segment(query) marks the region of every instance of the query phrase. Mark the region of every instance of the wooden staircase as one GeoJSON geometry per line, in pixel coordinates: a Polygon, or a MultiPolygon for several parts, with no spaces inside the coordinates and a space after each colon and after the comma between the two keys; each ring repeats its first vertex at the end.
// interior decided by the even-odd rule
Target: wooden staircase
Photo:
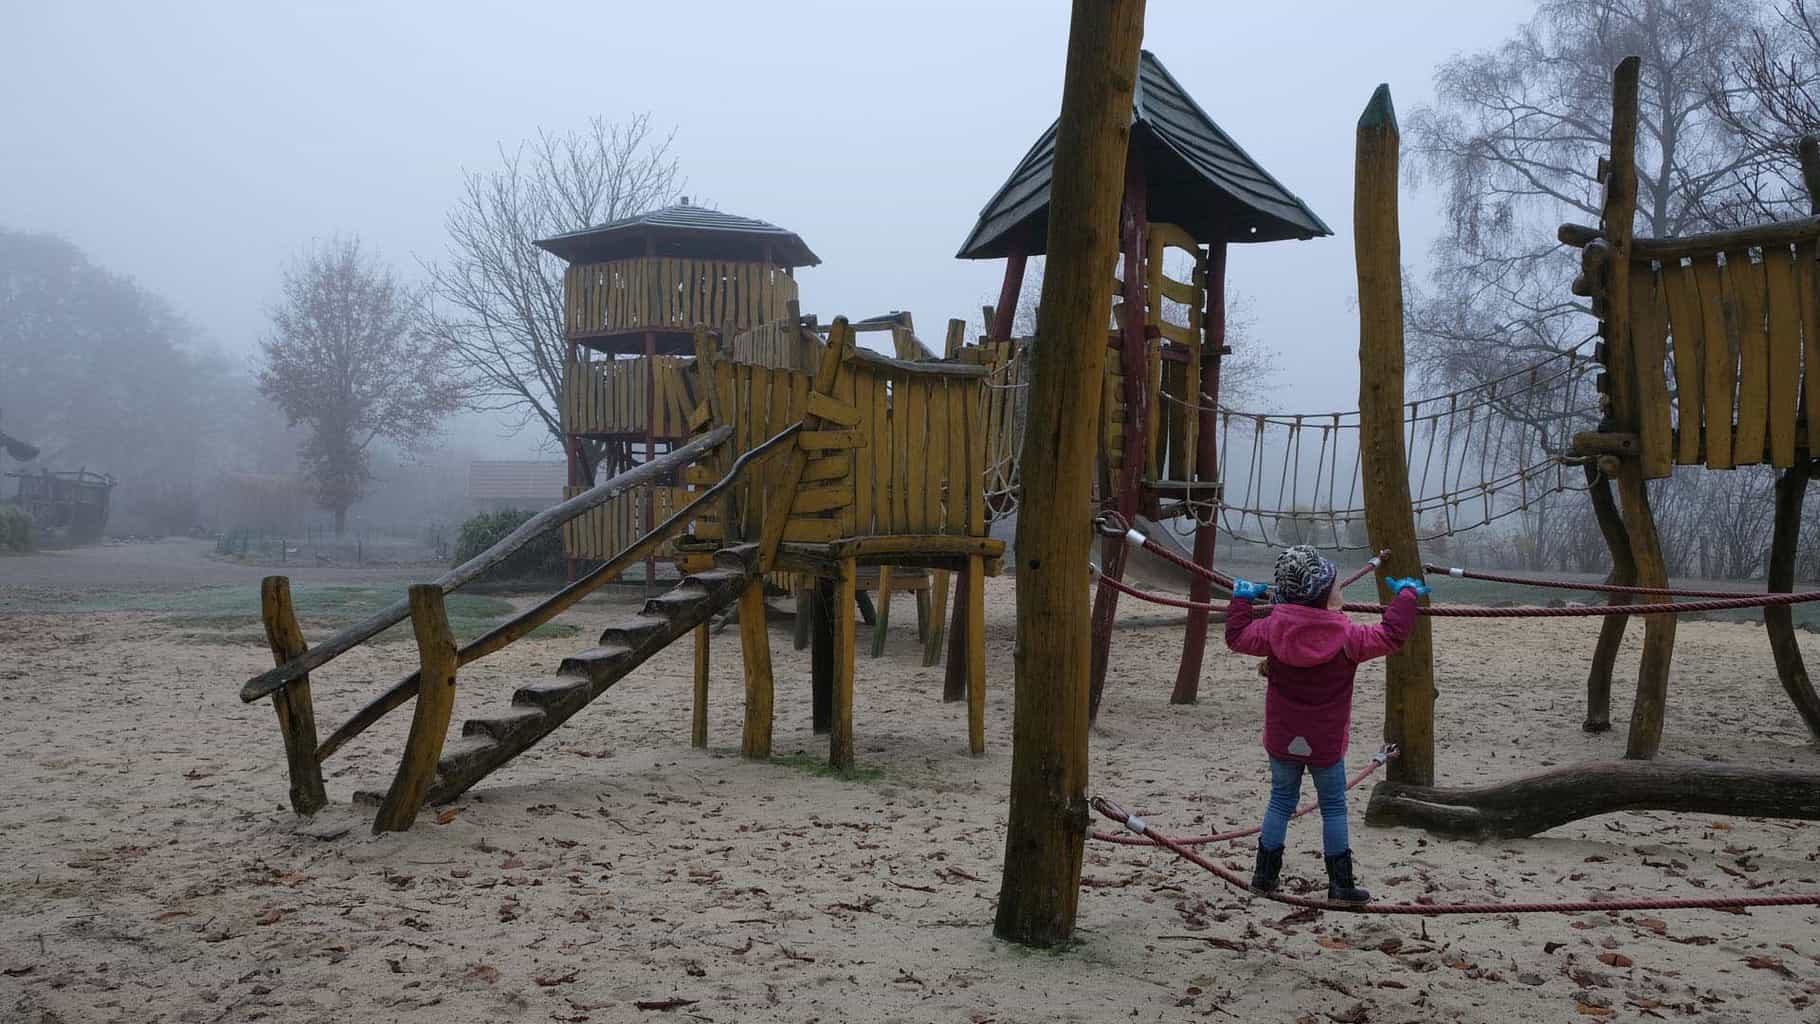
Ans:
{"type": "Polygon", "coordinates": [[[495,715],[468,719],[462,726],[461,737],[445,746],[425,802],[436,804],[452,801],[489,774],[539,741],[663,648],[705,622],[736,599],[759,575],[758,545],[745,544],[716,551],[712,569],[686,576],[675,588],[649,600],[638,614],[604,629],[596,646],[564,659],[552,677],[520,687],[513,694],[509,708],[495,715]]]}

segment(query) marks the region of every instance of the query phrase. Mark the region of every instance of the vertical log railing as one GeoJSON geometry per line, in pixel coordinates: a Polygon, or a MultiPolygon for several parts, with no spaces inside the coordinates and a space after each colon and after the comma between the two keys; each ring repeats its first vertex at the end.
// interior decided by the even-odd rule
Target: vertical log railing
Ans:
{"type": "MultiPolygon", "coordinates": [[[[1360,329],[1360,383],[1359,428],[1367,525],[1372,548],[1390,551],[1385,563],[1385,575],[1421,576],[1422,570],[1409,485],[1403,426],[1405,370],[1403,286],[1401,275],[1398,197],[1399,133],[1388,85],[1379,86],[1359,119],[1357,128],[1354,219],[1360,329]]],[[[1433,714],[1435,697],[1430,622],[1420,616],[1401,650],[1387,659],[1384,740],[1401,746],[1402,754],[1390,767],[1390,781],[1431,786],[1434,778],[1433,714]]],[[[1381,575],[1378,582],[1380,600],[1388,604],[1392,596],[1381,575]]]]}
{"type": "Polygon", "coordinates": [[[448,622],[442,588],[432,584],[416,584],[409,588],[410,614],[420,662],[418,691],[411,727],[400,766],[373,823],[373,832],[408,830],[412,826],[437,769],[453,710],[458,657],[455,641],[448,622]]]}

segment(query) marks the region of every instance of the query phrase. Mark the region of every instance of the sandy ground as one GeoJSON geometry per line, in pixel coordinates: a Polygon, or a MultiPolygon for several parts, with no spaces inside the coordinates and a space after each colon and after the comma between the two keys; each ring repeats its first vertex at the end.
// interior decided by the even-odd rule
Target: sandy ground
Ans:
{"type": "MultiPolygon", "coordinates": [[[[967,756],[963,706],[941,703],[939,671],[919,667],[905,599],[885,659],[861,659],[856,707],[862,776],[831,779],[812,769],[827,747],[809,731],[807,665],[780,624],[772,633],[779,683],[776,761],[757,765],[738,758],[739,672],[735,629],[714,644],[711,749],[687,747],[690,644],[669,650],[550,739],[408,834],[374,837],[354,791],[385,787],[409,719],[397,714],[329,763],[332,806],[309,821],[292,816],[272,711],[236,700],[238,683],[270,663],[261,649],[180,641],[148,614],[14,612],[0,626],[0,1018],[10,1022],[171,1021],[884,1021],[1213,1020],[1333,1022],[1572,1020],[1820,1021],[1820,914],[1810,909],[1415,920],[1284,914],[1156,851],[1090,845],[1076,947],[1033,954],[992,939],[1010,750],[1012,586],[989,585],[989,753],[967,756]]],[[[1386,898],[1449,900],[1636,897],[1820,888],[1820,825],[1643,814],[1609,815],[1526,841],[1477,845],[1358,826],[1363,790],[1353,805],[1362,880],[1386,898]]],[[[1256,738],[1263,696],[1250,659],[1211,655],[1198,707],[1167,705],[1181,630],[1143,607],[1123,625],[1093,756],[1093,787],[1182,834],[1255,822],[1266,777],[1256,738]]],[[[1442,778],[1477,782],[1620,752],[1623,733],[1583,736],[1579,691],[1596,626],[1587,621],[1443,622],[1438,633],[1442,778]]],[[[1760,626],[1691,622],[1681,628],[1665,756],[1820,767],[1775,681],[1760,626]]],[[[324,731],[408,667],[408,646],[358,650],[318,675],[314,691],[324,731]]],[[[524,642],[464,674],[457,716],[494,704],[581,644],[573,638],[524,642]]],[[[1383,673],[1361,672],[1353,762],[1375,749],[1383,673]]],[[[1316,883],[1318,826],[1306,819],[1291,832],[1290,884],[1316,883]]],[[[1810,664],[1820,660],[1820,637],[1802,634],[1810,664]]],[[[598,607],[574,620],[592,630],[604,620],[598,607]]]]}

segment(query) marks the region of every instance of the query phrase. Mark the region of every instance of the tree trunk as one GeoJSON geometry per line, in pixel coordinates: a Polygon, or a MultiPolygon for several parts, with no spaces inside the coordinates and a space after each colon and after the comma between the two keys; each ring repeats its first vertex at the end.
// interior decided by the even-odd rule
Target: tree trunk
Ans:
{"type": "Polygon", "coordinates": [[[1586,763],[1477,788],[1437,788],[1384,783],[1374,788],[1366,812],[1366,823],[1376,826],[1411,826],[1450,836],[1482,840],[1527,837],[1575,820],[1623,810],[1665,810],[1692,814],[1820,820],[1820,774],[1698,763],[1647,763],[1624,761],[1586,763]]]}
{"type": "MultiPolygon", "coordinates": [[[[1587,707],[1582,729],[1590,734],[1610,731],[1610,699],[1613,668],[1622,643],[1629,616],[1612,615],[1601,619],[1600,632],[1587,678],[1587,707]]],[[[1612,494],[1610,483],[1596,467],[1588,465],[1586,469],[1590,497],[1597,525],[1611,553],[1612,569],[1607,581],[1619,585],[1634,586],[1637,579],[1636,563],[1631,553],[1630,542],[1612,494]]],[[[1631,603],[1632,595],[1614,593],[1607,596],[1607,604],[1613,606],[1631,603]]]]}
{"type": "Polygon", "coordinates": [[[1042,495],[1065,514],[1019,517],[1016,540],[1018,593],[1013,757],[1005,859],[995,930],[999,937],[1026,945],[1049,947],[1071,938],[1075,920],[1087,819],[1089,614],[1085,583],[1092,534],[1076,516],[1090,503],[1098,417],[1079,414],[1094,407],[1104,367],[1120,197],[1143,22],[1144,0],[1074,0],[1050,199],[1046,269],[1037,325],[1044,350],[1032,373],[1027,434],[1021,460],[1025,493],[1042,495]]]}
{"type": "MultiPolygon", "coordinates": [[[[1355,258],[1359,287],[1360,440],[1367,524],[1372,548],[1390,552],[1377,583],[1381,602],[1389,603],[1393,595],[1383,579],[1389,576],[1422,576],[1422,562],[1416,536],[1403,429],[1405,366],[1404,325],[1398,206],[1399,135],[1388,86],[1381,84],[1358,121],[1355,175],[1355,258]]],[[[1390,764],[1389,777],[1398,782],[1429,785],[1434,779],[1434,686],[1431,621],[1419,616],[1402,648],[1387,659],[1384,740],[1401,746],[1402,755],[1390,764]]]]}
{"type": "MultiPolygon", "coordinates": [[[[1782,474],[1775,487],[1774,531],[1769,556],[1767,590],[1773,594],[1793,591],[1802,506],[1811,470],[1810,463],[1803,457],[1782,474]]],[[[1820,740],[1820,702],[1806,669],[1795,634],[1790,606],[1764,607],[1765,625],[1780,680],[1814,739],[1820,740]]]]}
{"type": "Polygon", "coordinates": [[[345,535],[348,506],[342,505],[333,509],[335,535],[339,538],[345,535]]]}

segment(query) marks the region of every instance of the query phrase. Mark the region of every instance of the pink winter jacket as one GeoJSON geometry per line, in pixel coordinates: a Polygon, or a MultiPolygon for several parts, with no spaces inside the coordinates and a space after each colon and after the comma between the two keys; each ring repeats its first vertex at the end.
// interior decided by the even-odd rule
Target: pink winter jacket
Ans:
{"type": "Polygon", "coordinates": [[[1343,759],[1348,746],[1355,671],[1359,663],[1395,652],[1404,643],[1416,617],[1418,599],[1412,590],[1399,591],[1377,625],[1356,625],[1343,613],[1315,607],[1281,603],[1272,605],[1268,617],[1254,617],[1252,601],[1234,598],[1228,606],[1225,630],[1226,645],[1237,653],[1268,658],[1264,746],[1272,758],[1324,768],[1343,759]]]}

